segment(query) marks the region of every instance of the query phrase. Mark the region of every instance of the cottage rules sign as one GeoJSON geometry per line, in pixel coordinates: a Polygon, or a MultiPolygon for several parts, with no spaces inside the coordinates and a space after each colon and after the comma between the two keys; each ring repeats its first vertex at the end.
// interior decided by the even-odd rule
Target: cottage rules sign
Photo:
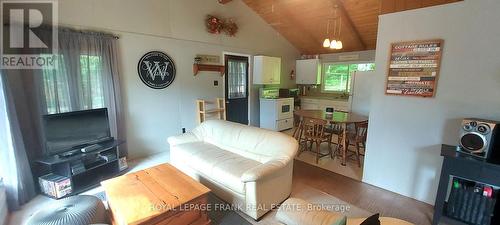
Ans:
{"type": "Polygon", "coordinates": [[[173,60],[166,54],[162,52],[158,51],[152,51],[147,53],[139,60],[138,67],[138,73],[141,80],[145,84],[151,88],[156,89],[162,89],[167,87],[174,81],[176,72],[175,67],[173,60]]]}

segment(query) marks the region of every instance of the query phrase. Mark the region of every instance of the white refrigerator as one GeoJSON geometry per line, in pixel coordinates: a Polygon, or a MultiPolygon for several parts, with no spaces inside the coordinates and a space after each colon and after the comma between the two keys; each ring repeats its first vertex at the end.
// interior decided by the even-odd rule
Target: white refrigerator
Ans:
{"type": "Polygon", "coordinates": [[[349,100],[351,105],[351,111],[361,115],[368,116],[370,111],[371,97],[372,87],[375,76],[375,71],[366,71],[364,72],[358,71],[351,73],[351,91],[349,100]]]}

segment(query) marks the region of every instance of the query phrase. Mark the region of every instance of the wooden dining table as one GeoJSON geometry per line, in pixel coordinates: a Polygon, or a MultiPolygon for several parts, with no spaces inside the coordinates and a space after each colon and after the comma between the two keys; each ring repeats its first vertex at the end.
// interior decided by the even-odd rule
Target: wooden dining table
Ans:
{"type": "Polygon", "coordinates": [[[341,148],[340,150],[342,154],[342,161],[341,163],[344,167],[346,164],[347,147],[348,149],[347,142],[347,126],[350,124],[368,121],[368,117],[355,113],[351,112],[347,112],[337,111],[329,114],[321,110],[295,110],[293,114],[301,118],[301,122],[294,132],[293,137],[300,141],[300,137],[302,125],[303,118],[311,118],[324,120],[330,123],[335,124],[339,124],[342,129],[342,133],[341,148]]]}

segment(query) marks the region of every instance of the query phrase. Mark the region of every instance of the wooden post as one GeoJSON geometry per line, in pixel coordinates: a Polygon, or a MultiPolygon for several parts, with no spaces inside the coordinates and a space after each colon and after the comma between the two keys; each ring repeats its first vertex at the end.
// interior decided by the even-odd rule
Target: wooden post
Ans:
{"type": "Polygon", "coordinates": [[[217,98],[217,108],[221,109],[221,112],[219,114],[219,119],[224,120],[226,120],[226,114],[225,103],[224,98],[217,98]]]}

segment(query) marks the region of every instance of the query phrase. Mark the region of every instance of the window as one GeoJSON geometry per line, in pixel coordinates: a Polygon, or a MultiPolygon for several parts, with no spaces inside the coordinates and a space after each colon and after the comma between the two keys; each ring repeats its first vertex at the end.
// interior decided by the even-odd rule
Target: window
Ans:
{"type": "Polygon", "coordinates": [[[343,64],[325,63],[324,66],[322,88],[322,92],[350,92],[351,84],[350,85],[351,77],[351,73],[355,71],[372,71],[376,68],[374,63],[367,63],[347,64],[343,64]]]}
{"type": "Polygon", "coordinates": [[[228,81],[228,99],[232,99],[247,98],[247,68],[248,64],[247,59],[236,59],[231,57],[227,59],[228,72],[227,77],[228,81]]]}
{"type": "Polygon", "coordinates": [[[80,55],[79,65],[80,75],[71,77],[66,66],[65,58],[61,55],[58,59],[58,69],[42,69],[43,78],[42,81],[44,90],[47,109],[48,114],[67,112],[80,109],[82,110],[87,109],[101,108],[104,107],[104,98],[103,89],[102,70],[101,72],[102,64],[101,57],[92,55],[80,55]]]}
{"type": "Polygon", "coordinates": [[[97,56],[82,55],[80,56],[81,80],[81,96],[84,101],[82,101],[82,108],[85,109],[103,108],[104,106],[103,84],[102,80],[101,61],[101,57],[97,56]]]}

